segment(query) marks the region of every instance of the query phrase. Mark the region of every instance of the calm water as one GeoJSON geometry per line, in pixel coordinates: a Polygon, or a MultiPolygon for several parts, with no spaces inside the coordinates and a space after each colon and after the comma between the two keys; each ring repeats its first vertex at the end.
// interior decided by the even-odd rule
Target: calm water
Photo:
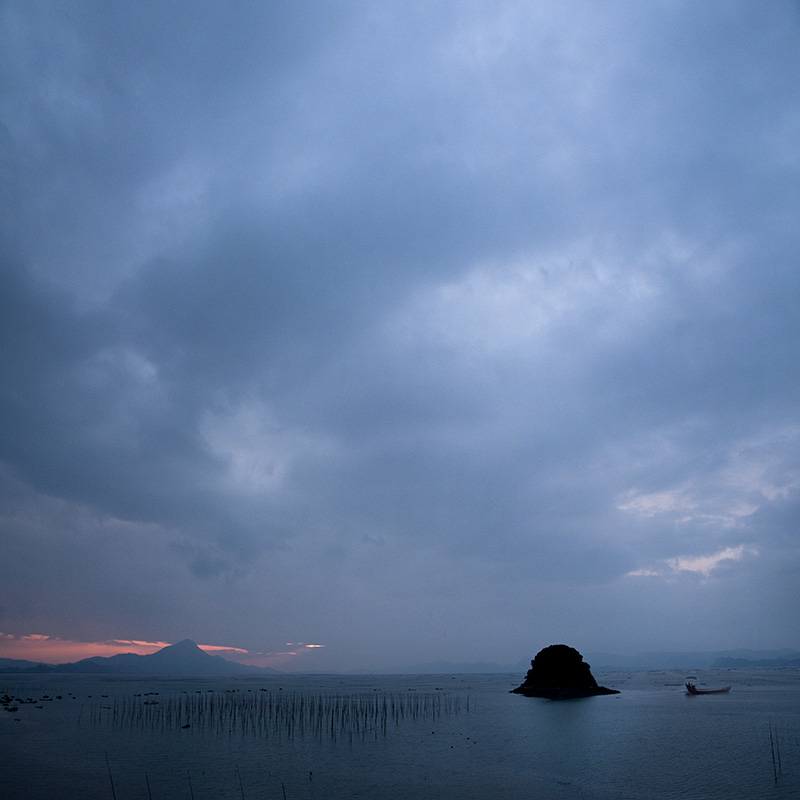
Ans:
{"type": "Polygon", "coordinates": [[[748,799],[800,797],[800,672],[792,670],[706,671],[697,677],[709,686],[734,685],[728,695],[689,697],[682,689],[683,674],[666,672],[595,674],[601,683],[621,690],[621,695],[555,702],[508,694],[522,676],[425,676],[287,677],[260,679],[151,679],[74,676],[0,676],[0,693],[31,700],[14,712],[0,711],[0,797],[11,800],[60,798],[163,798],[296,800],[470,798],[590,798],[748,799]]]}

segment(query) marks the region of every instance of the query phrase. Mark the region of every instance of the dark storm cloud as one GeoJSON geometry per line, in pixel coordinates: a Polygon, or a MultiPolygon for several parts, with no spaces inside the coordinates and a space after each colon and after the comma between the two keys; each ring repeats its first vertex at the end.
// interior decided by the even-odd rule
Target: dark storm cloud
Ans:
{"type": "MultiPolygon", "coordinates": [[[[7,559],[0,628],[62,628],[58,610],[74,584],[85,625],[69,622],[69,637],[218,640],[266,652],[286,641],[330,639],[330,664],[397,660],[384,637],[394,635],[410,660],[435,652],[476,660],[500,649],[513,661],[531,636],[590,636],[588,647],[607,650],[592,615],[621,615],[609,637],[618,647],[648,645],[639,606],[666,621],[677,582],[720,613],[735,581],[760,586],[779,552],[796,575],[792,501],[798,486],[797,234],[798,14],[783,3],[487,5],[254,4],[147,4],[115,9],[85,1],[60,10],[40,3],[9,3],[4,10],[2,282],[2,456],[7,559]],[[526,615],[534,601],[551,621],[536,631],[526,615]],[[93,601],[89,578],[103,565],[107,574],[93,601]],[[22,567],[42,548],[50,553],[38,571],[22,567]],[[455,620],[468,608],[475,630],[463,632],[455,620]],[[73,541],[84,558],[64,558],[73,541]]],[[[738,599],[740,618],[784,641],[798,633],[792,623],[763,625],[769,607],[738,599]]],[[[732,621],[718,624],[721,639],[740,630],[732,621]]]]}

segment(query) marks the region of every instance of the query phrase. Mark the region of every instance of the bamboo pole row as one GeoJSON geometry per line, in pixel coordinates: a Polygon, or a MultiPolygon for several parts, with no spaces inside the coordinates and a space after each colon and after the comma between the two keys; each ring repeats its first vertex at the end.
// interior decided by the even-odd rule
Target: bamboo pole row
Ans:
{"type": "Polygon", "coordinates": [[[404,720],[433,721],[442,716],[462,712],[462,699],[459,695],[424,693],[392,694],[383,693],[361,694],[332,694],[301,691],[289,692],[262,689],[258,692],[220,692],[214,691],[165,695],[156,698],[145,696],[119,696],[94,705],[90,713],[92,724],[156,731],[188,729],[202,733],[287,738],[312,736],[318,739],[386,734],[389,726],[397,726],[404,720]]]}

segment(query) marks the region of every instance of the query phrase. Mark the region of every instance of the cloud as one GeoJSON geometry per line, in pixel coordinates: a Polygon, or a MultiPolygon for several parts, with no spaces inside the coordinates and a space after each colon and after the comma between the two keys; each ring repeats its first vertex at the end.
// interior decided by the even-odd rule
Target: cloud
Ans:
{"type": "MultiPolygon", "coordinates": [[[[140,655],[148,655],[169,646],[170,642],[152,642],[131,640],[77,641],[41,634],[31,634],[19,635],[0,633],[0,657],[47,663],[69,663],[87,658],[112,656],[119,653],[134,653],[140,655]]],[[[251,665],[287,668],[295,656],[302,655],[302,650],[325,648],[323,644],[308,644],[298,643],[294,652],[251,652],[245,649],[226,645],[198,644],[200,649],[213,655],[220,655],[228,660],[251,665]]]]}
{"type": "MultiPolygon", "coordinates": [[[[734,547],[728,547],[714,554],[695,556],[682,556],[666,559],[665,566],[674,573],[688,572],[700,574],[707,578],[716,570],[730,561],[742,561],[746,555],[758,556],[758,548],[742,544],[734,547]]],[[[664,572],[648,567],[629,571],[626,576],[635,577],[660,577],[664,572]]]]}
{"type": "Polygon", "coordinates": [[[757,555],[757,549],[743,545],[735,547],[730,547],[712,555],[695,557],[679,557],[668,560],[668,564],[674,571],[685,571],[698,573],[707,577],[725,561],[741,561],[745,554],[757,555]]]}
{"type": "Polygon", "coordinates": [[[70,663],[87,658],[98,657],[107,657],[120,653],[150,654],[166,646],[165,642],[126,641],[120,640],[98,641],[77,641],[48,635],[26,634],[20,635],[0,634],[0,657],[19,659],[36,662],[55,664],[62,663],[70,663]]]}
{"type": "MultiPolygon", "coordinates": [[[[19,634],[38,629],[74,641],[224,641],[251,654],[283,653],[286,641],[326,642],[313,656],[333,668],[505,652],[513,663],[532,638],[574,636],[603,651],[636,638],[598,626],[602,608],[639,632],[677,601],[662,581],[630,581],[625,575],[708,575],[706,608],[736,608],[757,645],[783,646],[799,633],[790,614],[774,625],[757,587],[789,587],[797,564],[798,418],[797,223],[798,17],[789,4],[666,5],[646,11],[623,3],[405,5],[240,3],[222,13],[214,4],[149,3],[135,12],[88,2],[69,10],[13,0],[0,11],[3,66],[1,155],[6,177],[0,196],[0,627],[19,634]],[[749,598],[730,599],[723,564],[754,586],[749,598]],[[742,544],[742,558],[712,558],[742,544]]],[[[719,635],[740,636],[733,622],[719,635]]]]}
{"type": "Polygon", "coordinates": [[[641,568],[634,570],[630,571],[625,575],[632,577],[654,577],[659,575],[660,573],[654,569],[648,568],[641,568]]]}
{"type": "Polygon", "coordinates": [[[676,512],[689,512],[695,509],[696,505],[687,499],[681,490],[671,490],[641,495],[633,497],[618,507],[623,511],[635,511],[648,517],[652,517],[659,513],[676,512]]]}

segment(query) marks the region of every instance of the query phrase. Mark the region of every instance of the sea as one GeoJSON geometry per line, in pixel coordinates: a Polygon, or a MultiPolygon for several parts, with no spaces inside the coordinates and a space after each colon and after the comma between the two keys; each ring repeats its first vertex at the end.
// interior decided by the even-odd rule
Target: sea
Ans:
{"type": "Polygon", "coordinates": [[[733,687],[725,694],[690,696],[684,690],[685,673],[667,671],[594,673],[600,684],[619,690],[617,695],[557,701],[510,694],[522,675],[275,675],[267,677],[211,678],[0,674],[0,695],[6,696],[0,716],[0,798],[7,800],[90,799],[127,800],[352,800],[494,799],[687,800],[800,798],[800,670],[757,670],[709,670],[697,673],[699,688],[733,687]]]}

